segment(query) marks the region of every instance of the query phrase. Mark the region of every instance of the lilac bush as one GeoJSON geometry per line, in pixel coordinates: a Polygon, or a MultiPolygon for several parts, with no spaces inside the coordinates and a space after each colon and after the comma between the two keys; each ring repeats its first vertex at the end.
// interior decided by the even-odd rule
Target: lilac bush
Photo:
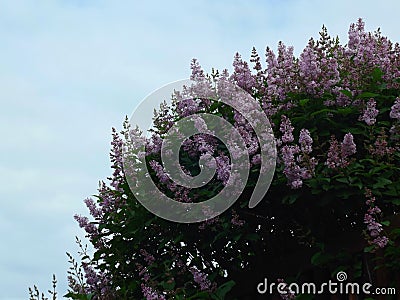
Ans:
{"type": "MultiPolygon", "coordinates": [[[[398,242],[396,232],[385,229],[390,223],[386,218],[399,214],[400,158],[400,47],[379,32],[365,32],[364,23],[361,19],[350,26],[348,44],[342,45],[337,38],[331,38],[324,26],[318,40],[311,39],[297,59],[292,49],[279,42],[277,54],[267,47],[264,69],[258,52],[253,48],[249,64],[237,53],[234,58],[232,75],[226,70],[206,74],[196,59],[191,62],[191,79],[205,86],[222,85],[226,82],[235,83],[254,97],[260,104],[273,127],[278,155],[275,176],[265,200],[254,209],[246,208],[247,201],[258,178],[262,162],[260,158],[261,148],[254,129],[240,112],[226,105],[204,98],[162,104],[155,113],[151,138],[146,138],[126,120],[123,131],[112,130],[112,147],[110,155],[113,171],[108,184],[101,182],[97,196],[84,200],[91,216],[74,216],[95,249],[93,256],[82,255],[82,276],[76,264],[73,270],[81,280],[70,277],[70,290],[67,296],[73,299],[226,299],[242,299],[251,292],[244,287],[253,287],[257,280],[268,273],[275,279],[293,276],[302,271],[301,266],[293,266],[282,275],[283,266],[266,271],[265,267],[303,249],[313,251],[313,257],[298,257],[298,261],[307,261],[331,271],[341,264],[353,269],[356,262],[333,247],[333,238],[341,238],[347,231],[365,233],[365,251],[374,252],[384,248],[396,260],[398,242]],[[146,210],[137,200],[125,178],[135,178],[135,173],[124,169],[122,153],[127,145],[134,155],[145,157],[151,177],[162,192],[180,202],[200,202],[216,195],[227,183],[230,177],[232,160],[241,155],[240,151],[228,153],[226,146],[209,134],[199,134],[185,140],[180,155],[182,170],[190,176],[199,173],[199,159],[207,155],[214,155],[218,170],[210,182],[200,189],[185,188],[173,182],[165,171],[161,158],[161,145],[166,133],[177,120],[198,113],[211,113],[229,121],[238,131],[245,142],[250,158],[251,171],[244,191],[238,201],[221,215],[198,224],[177,224],[157,217],[146,210]],[[146,144],[146,153],[135,152],[135,145],[146,144]]],[[[199,120],[195,120],[196,129],[205,125],[199,120]]],[[[398,271],[400,266],[392,263],[391,270],[398,271]]],[[[172,100],[180,99],[184,96],[176,93],[172,100]]]]}

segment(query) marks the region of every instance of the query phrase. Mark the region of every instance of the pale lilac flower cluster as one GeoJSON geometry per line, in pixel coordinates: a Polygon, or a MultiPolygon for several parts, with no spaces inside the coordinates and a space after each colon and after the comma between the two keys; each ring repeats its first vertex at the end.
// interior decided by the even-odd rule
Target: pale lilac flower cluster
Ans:
{"type": "Polygon", "coordinates": [[[368,241],[370,244],[380,248],[384,248],[387,244],[389,240],[386,235],[381,235],[382,230],[382,225],[377,220],[377,216],[381,215],[381,211],[377,205],[375,204],[376,200],[371,191],[372,190],[366,189],[365,195],[367,199],[366,203],[369,208],[368,208],[367,212],[364,217],[364,223],[367,224],[368,237],[368,241]]]}
{"type": "Polygon", "coordinates": [[[390,117],[391,118],[395,119],[400,120],[400,97],[397,97],[392,107],[391,106],[390,117]]]}
{"type": "Polygon", "coordinates": [[[332,136],[330,142],[330,147],[327,156],[327,160],[325,163],[328,167],[332,169],[341,168],[348,166],[349,162],[349,157],[356,153],[356,145],[354,141],[353,135],[351,133],[347,133],[344,138],[340,146],[334,135],[332,136]]]}
{"type": "Polygon", "coordinates": [[[229,157],[223,154],[219,156],[215,158],[215,159],[217,166],[217,179],[221,180],[224,185],[226,185],[229,179],[231,171],[231,167],[229,157]]]}
{"type": "Polygon", "coordinates": [[[86,237],[89,237],[91,241],[100,234],[99,233],[97,226],[90,222],[88,217],[79,215],[75,215],[74,218],[78,223],[80,227],[84,229],[85,230],[87,234],[86,237]]]}
{"type": "Polygon", "coordinates": [[[153,255],[148,253],[145,249],[140,249],[140,253],[143,257],[146,262],[150,265],[155,261],[155,259],[153,255]]]}
{"type": "Polygon", "coordinates": [[[162,184],[166,184],[170,181],[169,177],[160,163],[154,160],[151,160],[149,163],[150,167],[153,169],[156,174],[157,178],[159,179],[162,184]]]}
{"type": "Polygon", "coordinates": [[[99,188],[98,189],[100,202],[99,203],[100,206],[103,214],[108,212],[115,211],[118,207],[119,205],[123,204],[123,198],[118,196],[113,189],[109,188],[105,183],[105,182],[101,181],[99,184],[99,188]]]}
{"type": "Polygon", "coordinates": [[[299,142],[301,149],[302,152],[305,153],[310,154],[312,151],[312,145],[313,141],[310,135],[310,132],[306,129],[301,129],[299,138],[299,142]]]}
{"type": "Polygon", "coordinates": [[[255,85],[255,80],[247,63],[247,62],[243,61],[239,53],[236,53],[234,57],[233,65],[234,69],[234,72],[231,79],[235,80],[239,87],[240,87],[246,91],[251,93],[253,88],[255,85]]]}
{"type": "Polygon", "coordinates": [[[379,158],[381,158],[387,155],[390,156],[395,152],[395,148],[393,147],[388,146],[387,137],[385,133],[384,129],[382,129],[373,146],[371,145],[368,149],[371,154],[379,158]]]}
{"type": "Polygon", "coordinates": [[[123,152],[123,142],[121,138],[115,128],[112,128],[112,143],[111,141],[112,148],[110,154],[110,158],[112,163],[111,168],[115,170],[114,171],[112,177],[107,178],[111,181],[111,186],[115,188],[117,190],[122,191],[121,187],[124,182],[122,154],[123,152]]]}
{"type": "Polygon", "coordinates": [[[281,121],[280,130],[283,135],[281,140],[282,140],[283,143],[289,143],[294,141],[293,132],[294,128],[291,123],[290,119],[284,115],[281,116],[281,121]]]}
{"type": "Polygon", "coordinates": [[[190,79],[192,80],[196,80],[204,78],[204,72],[201,67],[197,59],[192,59],[191,64],[191,74],[190,79]]]}
{"type": "Polygon", "coordinates": [[[311,95],[322,96],[325,91],[332,91],[332,88],[338,83],[340,78],[339,75],[337,58],[332,57],[328,57],[326,53],[319,48],[317,43],[315,43],[313,39],[310,39],[309,43],[300,55],[299,64],[299,83],[302,91],[311,95]]]}
{"type": "Polygon", "coordinates": [[[110,287],[110,283],[107,275],[101,271],[95,270],[91,264],[82,262],[82,266],[85,274],[86,283],[85,288],[85,293],[95,293],[96,296],[92,299],[109,299],[113,294],[110,287]]]}
{"type": "MultiPolygon", "coordinates": [[[[166,101],[165,101],[160,104],[160,108],[156,111],[155,109],[154,113],[153,122],[154,126],[158,129],[158,133],[164,133],[168,131],[174,124],[174,117],[169,106],[166,101]]],[[[138,136],[138,132],[134,130],[131,132],[131,136],[138,136]]],[[[147,139],[146,142],[150,142],[147,139]]],[[[177,96],[178,98],[178,95],[174,95],[177,96]]]]}
{"type": "Polygon", "coordinates": [[[206,290],[210,290],[212,287],[211,281],[207,278],[207,274],[204,273],[200,271],[193,267],[191,268],[190,269],[191,274],[192,273],[195,284],[196,282],[200,288],[200,290],[204,291],[206,290]]]}
{"type": "Polygon", "coordinates": [[[344,137],[341,146],[341,152],[342,158],[343,160],[356,153],[356,144],[354,143],[354,139],[352,134],[351,133],[347,133],[344,137]]]}
{"type": "Polygon", "coordinates": [[[202,211],[207,218],[208,216],[208,219],[200,223],[201,224],[197,227],[201,230],[203,230],[208,226],[218,223],[220,221],[219,216],[213,217],[214,216],[214,212],[209,206],[205,205],[202,207],[202,211]]]}
{"type": "Polygon", "coordinates": [[[399,61],[398,57],[399,51],[397,43],[394,48],[390,40],[382,36],[378,29],[375,33],[365,32],[365,25],[361,18],[356,24],[351,24],[349,31],[349,38],[348,47],[344,50],[345,56],[348,60],[346,67],[348,71],[348,81],[354,86],[356,84],[360,86],[367,78],[368,73],[378,66],[383,73],[383,79],[388,83],[388,87],[394,87],[398,86],[395,79],[399,77],[399,61]]]}
{"type": "Polygon", "coordinates": [[[182,117],[186,117],[190,115],[194,114],[200,110],[201,109],[200,104],[201,101],[198,99],[186,99],[179,101],[176,105],[176,112],[182,117]]]}
{"type": "Polygon", "coordinates": [[[364,121],[368,125],[374,125],[376,122],[376,118],[378,115],[380,110],[376,109],[376,103],[374,99],[372,97],[367,103],[366,108],[363,113],[359,120],[364,121]]]}
{"type": "MultiPolygon", "coordinates": [[[[359,101],[354,101],[339,91],[344,90],[348,91],[352,96],[356,96],[360,93],[362,88],[369,84],[372,72],[378,68],[382,71],[382,78],[389,88],[397,88],[400,84],[395,80],[400,77],[400,46],[397,42],[394,46],[386,37],[380,34],[379,30],[374,33],[366,32],[364,23],[360,18],[357,23],[351,25],[348,33],[349,41],[346,46],[340,45],[338,39],[334,39],[329,36],[324,26],[319,40],[315,42],[312,38],[297,60],[293,55],[293,47],[287,47],[279,41],[277,56],[268,46],[266,50],[266,68],[263,70],[256,49],[252,50],[251,60],[257,73],[253,76],[255,81],[254,86],[255,90],[261,97],[261,103],[267,115],[271,116],[283,109],[290,109],[296,103],[284,103],[288,93],[305,93],[316,96],[321,96],[326,92],[334,95],[336,99],[329,99],[324,102],[327,106],[336,105],[340,106],[357,105],[359,101]]],[[[246,67],[246,79],[251,77],[246,67]]]]}
{"type": "Polygon", "coordinates": [[[148,156],[152,154],[157,154],[161,152],[162,143],[163,141],[160,136],[156,135],[152,135],[150,139],[146,140],[146,148],[145,146],[146,151],[146,155],[148,156]]]}
{"type": "Polygon", "coordinates": [[[148,286],[143,283],[141,285],[142,292],[146,300],[166,300],[166,298],[164,295],[160,294],[155,290],[152,288],[148,286]]]}
{"type": "Polygon", "coordinates": [[[236,226],[241,227],[245,224],[245,220],[243,220],[239,219],[239,216],[235,210],[232,210],[232,216],[231,221],[232,225],[236,226]]]}
{"type": "MultiPolygon", "coordinates": [[[[270,104],[274,101],[278,101],[278,109],[286,109],[290,107],[291,103],[283,104],[281,102],[286,99],[288,93],[296,89],[295,78],[297,71],[297,67],[295,63],[295,59],[293,54],[294,48],[292,47],[287,47],[281,42],[278,43],[278,58],[268,46],[266,50],[266,57],[267,67],[264,72],[259,71],[260,76],[268,82],[266,89],[266,96],[263,102],[263,107],[270,107],[274,109],[270,104]]],[[[271,114],[267,112],[267,116],[271,114]]]]}
{"type": "Polygon", "coordinates": [[[216,148],[217,142],[215,138],[210,135],[206,134],[199,134],[187,139],[183,142],[183,149],[192,157],[196,157],[199,153],[202,154],[213,154],[216,148]]]}
{"type": "Polygon", "coordinates": [[[302,179],[302,174],[300,166],[296,163],[295,159],[295,155],[299,153],[300,152],[300,148],[296,145],[295,146],[291,145],[284,145],[281,149],[281,154],[285,167],[283,172],[286,176],[288,180],[288,185],[292,187],[290,188],[296,189],[302,187],[303,182],[302,179]]]}
{"type": "Polygon", "coordinates": [[[92,198],[86,198],[84,201],[84,202],[88,208],[91,216],[92,216],[96,219],[100,219],[102,215],[102,211],[96,204],[92,198]]]}
{"type": "Polygon", "coordinates": [[[294,128],[291,124],[290,119],[283,114],[281,118],[280,130],[282,134],[282,138],[278,140],[278,146],[281,146],[280,151],[282,161],[285,167],[283,171],[288,180],[288,185],[293,189],[297,189],[302,187],[304,179],[309,179],[311,178],[317,164],[317,160],[309,155],[312,151],[312,145],[313,141],[308,130],[303,128],[300,132],[299,141],[300,147],[297,145],[287,145],[294,141],[293,132],[294,128]]]}

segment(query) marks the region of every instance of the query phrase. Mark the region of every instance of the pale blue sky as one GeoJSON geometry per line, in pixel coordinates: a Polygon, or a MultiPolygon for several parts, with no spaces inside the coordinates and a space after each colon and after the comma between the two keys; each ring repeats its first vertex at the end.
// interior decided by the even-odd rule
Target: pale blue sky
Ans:
{"type": "Polygon", "coordinates": [[[346,44],[349,24],[363,16],[369,31],[381,27],[383,33],[395,41],[399,41],[400,27],[398,16],[400,1],[308,1],[304,0],[236,1],[86,1],[0,0],[0,151],[0,233],[2,240],[0,247],[0,299],[27,299],[27,287],[37,283],[42,290],[49,290],[52,273],[56,273],[59,283],[59,293],[64,294],[66,290],[67,251],[76,254],[74,236],[83,234],[73,219],[75,213],[87,213],[82,200],[96,192],[98,182],[111,174],[108,158],[111,126],[120,128],[125,115],[130,115],[137,103],[154,90],[169,82],[189,77],[190,60],[196,56],[207,72],[213,67],[231,69],[233,55],[238,50],[247,60],[254,45],[263,56],[267,44],[275,49],[279,40],[295,47],[295,53],[299,54],[311,36],[316,37],[323,23],[332,35],[338,35],[346,44]]]}

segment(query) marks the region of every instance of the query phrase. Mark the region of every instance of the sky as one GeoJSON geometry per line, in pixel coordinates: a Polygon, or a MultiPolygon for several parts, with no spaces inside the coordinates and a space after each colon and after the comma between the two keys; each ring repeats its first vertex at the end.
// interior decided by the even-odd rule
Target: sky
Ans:
{"type": "Polygon", "coordinates": [[[367,30],[373,31],[380,27],[383,34],[395,42],[400,40],[399,1],[367,1],[266,0],[252,1],[223,0],[171,1],[33,0],[0,0],[0,237],[0,300],[28,299],[28,287],[36,284],[42,292],[50,289],[52,274],[57,275],[59,296],[65,294],[67,289],[66,273],[69,266],[65,251],[77,257],[76,236],[85,237],[73,218],[74,213],[88,215],[83,199],[97,193],[98,182],[111,176],[109,154],[112,126],[121,129],[124,117],[131,114],[138,103],[156,89],[170,82],[190,77],[190,60],[196,57],[207,73],[211,68],[232,70],[233,55],[238,51],[247,61],[254,45],[262,57],[267,45],[276,50],[278,40],[294,46],[296,55],[300,54],[310,37],[316,37],[324,23],[332,36],[338,35],[342,43],[346,44],[349,25],[361,17],[365,20],[367,30]]]}

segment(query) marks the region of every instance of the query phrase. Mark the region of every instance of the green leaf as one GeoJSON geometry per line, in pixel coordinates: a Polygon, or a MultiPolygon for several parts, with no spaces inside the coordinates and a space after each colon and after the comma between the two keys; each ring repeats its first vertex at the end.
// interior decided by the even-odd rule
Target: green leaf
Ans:
{"type": "Polygon", "coordinates": [[[344,177],[340,178],[337,178],[336,181],[343,183],[349,184],[348,178],[342,178],[344,177]]]}
{"type": "Polygon", "coordinates": [[[373,80],[376,81],[380,81],[382,79],[383,73],[381,69],[379,68],[374,68],[371,75],[372,75],[373,80]]]}
{"type": "Polygon", "coordinates": [[[368,98],[373,98],[379,96],[379,94],[377,94],[369,92],[364,92],[357,96],[357,99],[368,98]]]}
{"type": "Polygon", "coordinates": [[[256,233],[248,233],[250,234],[246,234],[245,239],[248,240],[252,241],[256,241],[260,239],[260,236],[256,233]]]}
{"type": "Polygon", "coordinates": [[[340,90],[339,92],[348,97],[351,98],[353,97],[351,92],[347,90],[340,90]]]}
{"type": "Polygon", "coordinates": [[[285,195],[282,200],[282,203],[287,204],[292,204],[299,198],[299,194],[292,194],[288,195],[285,195]]]}
{"type": "Polygon", "coordinates": [[[400,199],[395,199],[391,201],[394,205],[400,205],[400,199]]]}
{"type": "Polygon", "coordinates": [[[307,99],[301,99],[299,102],[300,106],[304,106],[311,100],[307,99]]]}
{"type": "Polygon", "coordinates": [[[341,115],[346,116],[352,113],[355,110],[351,107],[344,107],[346,108],[341,108],[337,109],[337,112],[341,115]]]}
{"type": "Polygon", "coordinates": [[[236,283],[232,280],[231,280],[227,282],[218,287],[214,295],[211,296],[213,296],[213,299],[220,300],[221,300],[225,299],[226,295],[232,288],[236,283]],[[215,295],[216,298],[214,298],[215,295]]]}
{"type": "Polygon", "coordinates": [[[317,266],[319,265],[323,265],[329,262],[333,257],[332,255],[327,253],[321,252],[317,252],[312,256],[311,261],[312,264],[317,266]]]}
{"type": "Polygon", "coordinates": [[[311,116],[313,116],[313,117],[319,114],[321,114],[327,112],[335,113],[337,111],[330,109],[322,109],[317,111],[316,111],[312,113],[311,112],[311,116]]]}
{"type": "Polygon", "coordinates": [[[238,235],[237,233],[234,237],[233,235],[233,240],[236,241],[238,241],[242,236],[242,235],[240,232],[238,235]]]}
{"type": "Polygon", "coordinates": [[[388,226],[390,225],[390,221],[388,220],[383,221],[379,222],[383,225],[388,226]]]}
{"type": "Polygon", "coordinates": [[[369,246],[368,246],[364,248],[364,252],[369,253],[373,252],[374,248],[375,250],[375,245],[371,245],[369,246]]]}
{"type": "Polygon", "coordinates": [[[383,177],[377,177],[377,184],[376,182],[373,186],[373,189],[382,188],[383,188],[387,185],[392,183],[392,181],[383,177]]]}

